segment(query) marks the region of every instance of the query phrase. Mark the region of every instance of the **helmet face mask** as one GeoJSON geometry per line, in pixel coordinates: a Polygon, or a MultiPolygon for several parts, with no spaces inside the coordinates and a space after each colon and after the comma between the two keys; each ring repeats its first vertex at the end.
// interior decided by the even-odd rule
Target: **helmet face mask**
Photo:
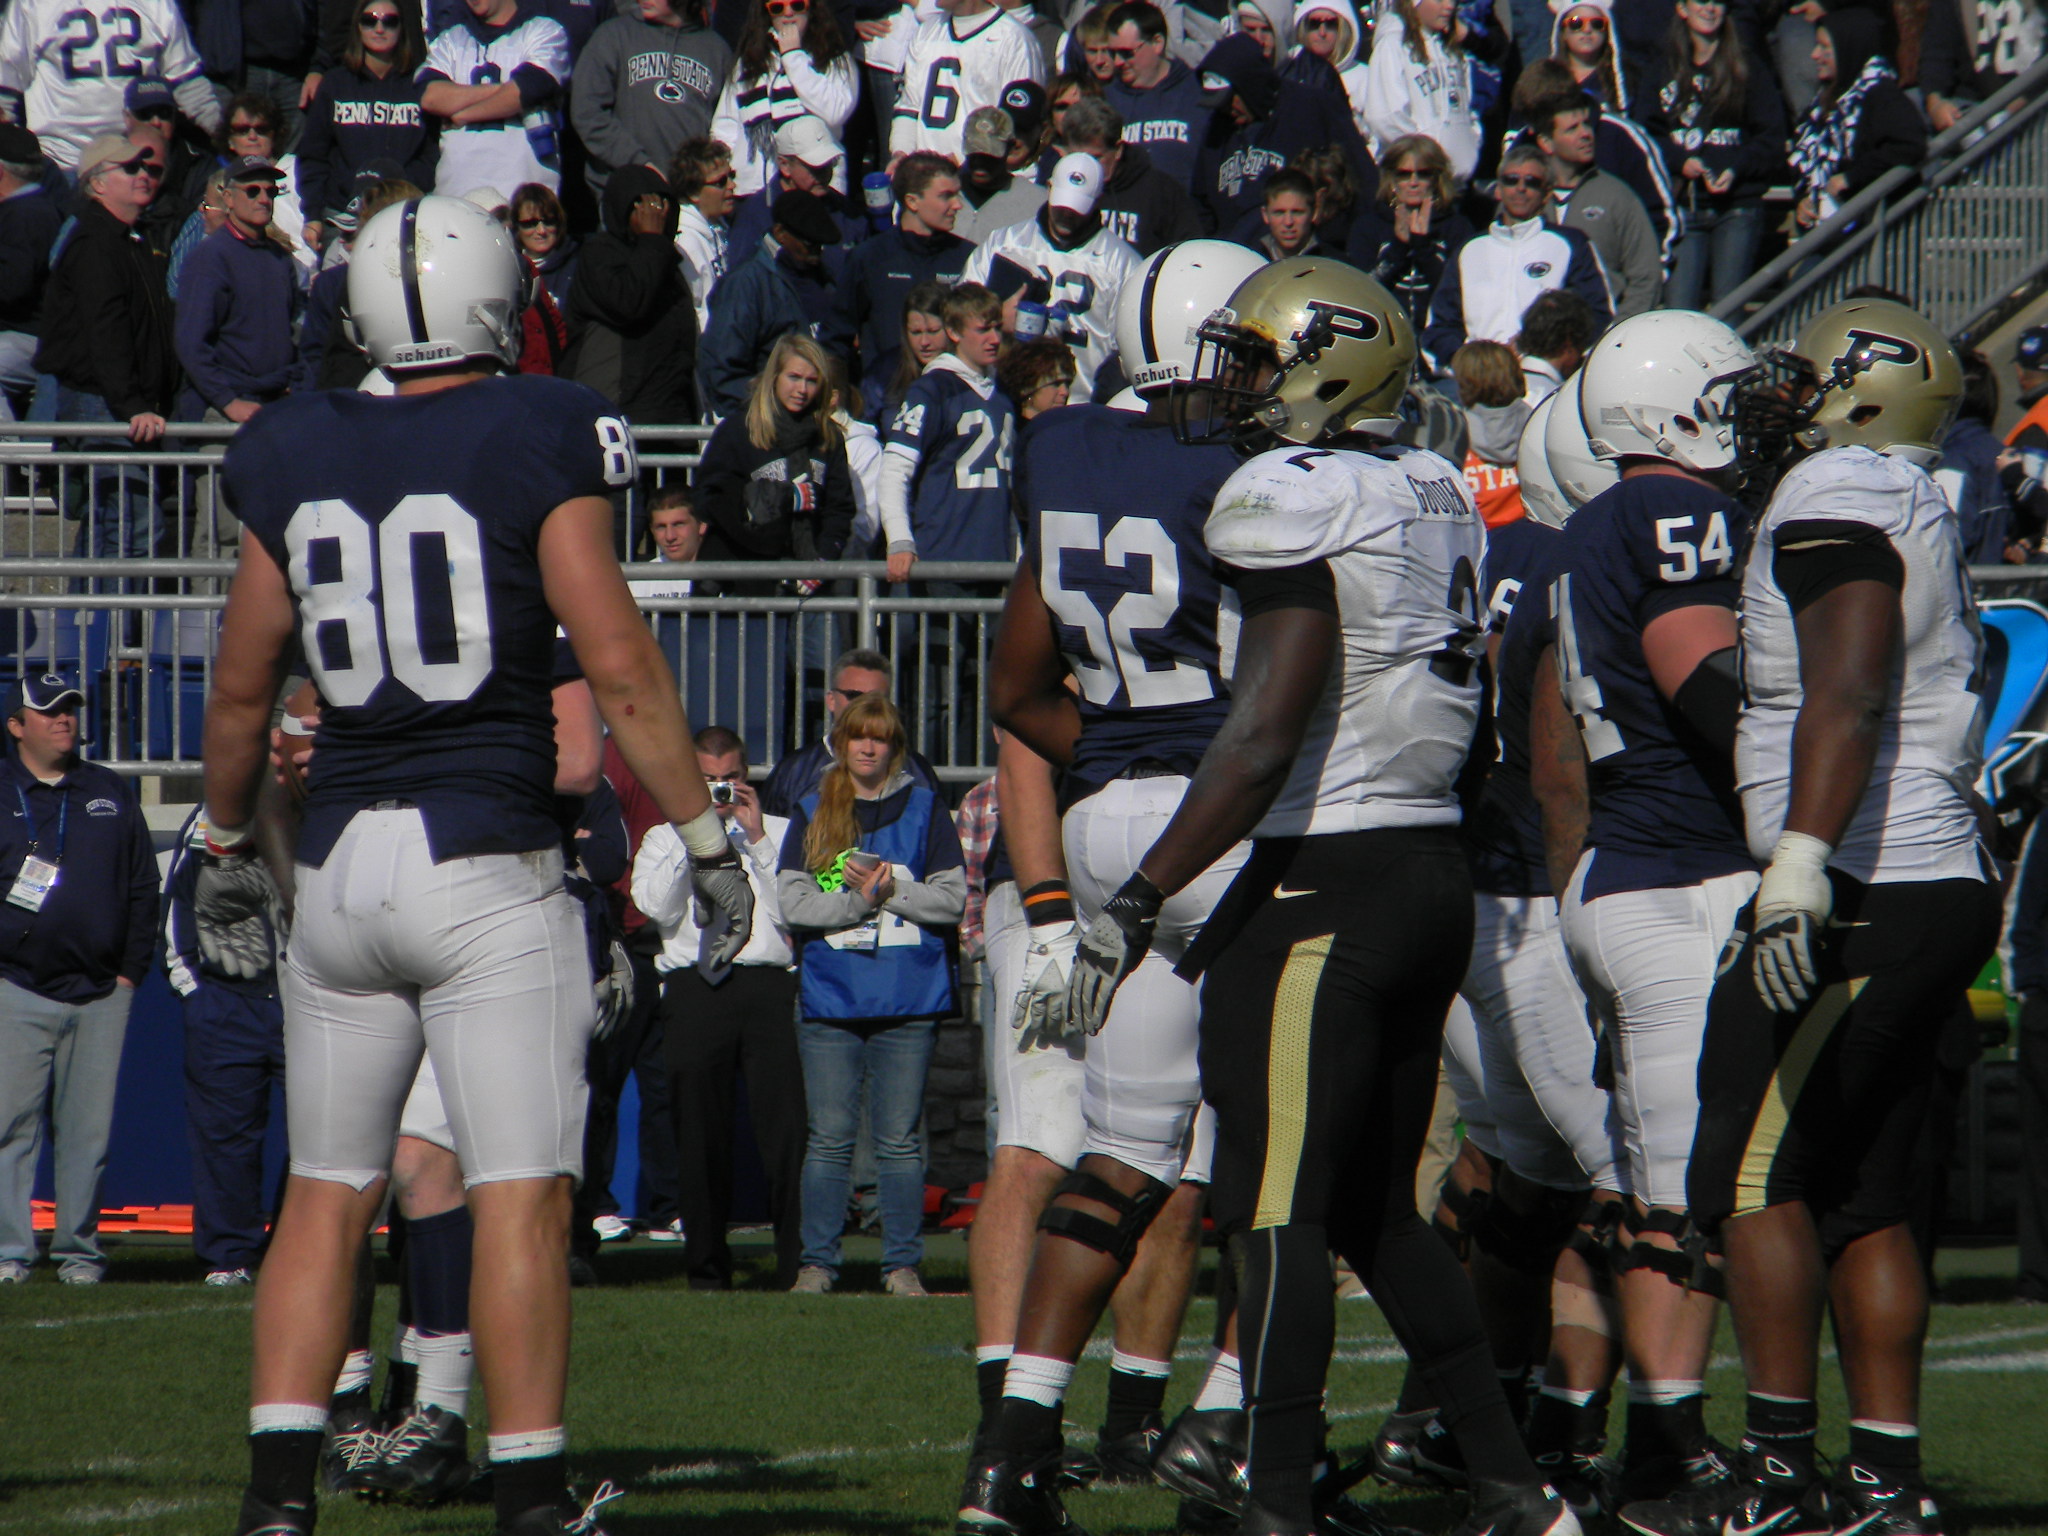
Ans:
{"type": "Polygon", "coordinates": [[[1743,389],[1758,370],[1755,353],[1730,327],[1702,313],[1657,309],[1617,323],[1593,347],[1580,371],[1582,424],[1593,456],[1616,463],[1632,458],[1662,460],[1699,476],[1717,476],[1740,461],[1736,413],[1743,389]]]}
{"type": "Polygon", "coordinates": [[[380,367],[392,375],[494,362],[507,370],[516,368],[522,343],[522,316],[531,299],[532,276],[504,228],[487,213],[461,200],[429,195],[385,208],[357,236],[343,305],[346,334],[380,367]]]}
{"type": "Polygon", "coordinates": [[[1116,324],[1119,351],[1132,389],[1144,399],[1162,398],[1172,384],[1190,377],[1200,327],[1264,261],[1258,254],[1232,242],[1196,239],[1166,247],[1145,260],[1125,283],[1118,301],[1116,324]]]}

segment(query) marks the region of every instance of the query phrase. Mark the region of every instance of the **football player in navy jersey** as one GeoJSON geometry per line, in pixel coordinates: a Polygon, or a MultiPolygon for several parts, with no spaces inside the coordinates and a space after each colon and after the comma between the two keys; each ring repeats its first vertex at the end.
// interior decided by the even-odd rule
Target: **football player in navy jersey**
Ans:
{"type": "Polygon", "coordinates": [[[1051,1485],[1061,1455],[1061,1406],[1075,1363],[1114,1291],[1118,1310],[1111,1413],[1096,1452],[1106,1476],[1146,1479],[1163,1426],[1158,1415],[1191,1280],[1202,1168],[1189,1165],[1200,1100],[1196,989],[1171,970],[1243,858],[1229,855],[1165,911],[1158,952],[1135,976],[1073,1070],[1064,994],[1080,916],[1092,918],[1170,814],[1229,706],[1215,635],[1219,586],[1201,533],[1217,492],[1238,464],[1228,448],[1178,445],[1166,416],[1166,389],[1193,361],[1188,336],[1261,261],[1228,242],[1194,241],[1156,253],[1126,287],[1117,326],[1135,370],[1135,409],[1079,404],[1043,414],[1024,431],[1014,477],[1027,547],[995,645],[990,706],[1030,752],[1003,754],[1005,837],[1030,927],[1011,1045],[997,1061],[1001,1215],[1042,1212],[1035,1248],[1005,1256],[1027,1275],[999,1276],[985,1256],[976,1283],[1011,1284],[1021,1295],[1001,1397],[986,1403],[960,1504],[959,1530],[986,1533],[1060,1531],[1064,1519],[1051,1485]],[[1064,771],[1058,814],[1031,814],[1051,797],[1012,788],[1032,753],[1064,771]]]}
{"type": "MultiPolygon", "coordinates": [[[[1576,408],[1595,455],[1620,466],[1621,480],[1572,515],[1551,592],[1556,686],[1537,689],[1530,735],[1554,744],[1575,719],[1586,794],[1583,833],[1569,811],[1547,825],[1553,872],[1572,871],[1560,891],[1564,938],[1606,1037],[1631,1199],[1617,1285],[1630,1378],[1626,1439],[1617,1497],[1623,1503],[1713,1484],[1728,1476],[1704,1430],[1702,1387],[1719,1279],[1687,1222],[1685,1176],[1698,1109],[1696,1075],[1716,962],[1757,882],[1735,795],[1731,756],[1739,694],[1734,675],[1738,581],[1749,516],[1727,488],[1739,468],[1732,399],[1759,366],[1753,353],[1727,325],[1692,312],[1666,311],[1637,316],[1610,329],[1560,395],[1557,413],[1576,408]]],[[[1531,756],[1536,787],[1548,806],[1577,790],[1554,751],[1531,756]]]]}
{"type": "MultiPolygon", "coordinates": [[[[1253,852],[1180,967],[1202,976],[1201,1083],[1218,1120],[1211,1198],[1242,1272],[1238,1311],[1250,1436],[1242,1536],[1307,1536],[1323,1518],[1315,1472],[1324,1455],[1321,1404],[1336,1328],[1329,1251],[1354,1265],[1433,1391],[1470,1472],[1474,1504],[1457,1530],[1499,1536],[1577,1536],[1577,1517],[1530,1462],[1495,1374],[1470,1283],[1415,1209],[1414,1174],[1431,1113],[1444,1018],[1470,953],[1473,893],[1457,838],[1457,779],[1471,748],[1480,706],[1482,527],[1461,474],[1437,455],[1391,443],[1418,347],[1405,310],[1379,283],[1339,262],[1317,258],[1263,267],[1198,331],[1201,346],[1176,426],[1194,440],[1222,436],[1260,451],[1226,481],[1203,534],[1225,592],[1221,660],[1231,676],[1231,708],[1168,824],[1083,936],[1074,961],[1068,1008],[1092,1027],[1150,950],[1164,906],[1249,833],[1253,852]]],[[[1107,1227],[1122,1213],[1097,1194],[1089,1215],[1107,1227]]]]}
{"type": "Polygon", "coordinates": [[[247,831],[285,653],[296,631],[325,704],[297,856],[297,920],[284,978],[292,1172],[256,1296],[249,1481],[239,1536],[309,1536],[325,1402],[345,1352],[355,1253],[383,1198],[402,1107],[424,1051],[435,1067],[475,1223],[472,1329],[491,1412],[490,1456],[500,1536],[596,1532],[596,1517],[567,1498],[562,1410],[568,1349],[567,1232],[584,1116],[583,1062],[595,1014],[583,924],[562,886],[550,689],[555,619],[566,630],[612,733],[635,772],[708,869],[696,878],[697,898],[727,918],[733,950],[751,929],[751,899],[694,762],[676,688],[611,554],[611,491],[636,477],[631,436],[599,395],[563,380],[496,376],[516,362],[525,280],[511,237],[483,211],[449,198],[422,198],[387,209],[359,235],[349,305],[365,349],[398,383],[393,398],[338,392],[294,396],[266,413],[232,443],[223,472],[230,504],[249,532],[228,602],[205,730],[207,846],[194,900],[201,925],[244,922],[270,895],[247,831]]]}

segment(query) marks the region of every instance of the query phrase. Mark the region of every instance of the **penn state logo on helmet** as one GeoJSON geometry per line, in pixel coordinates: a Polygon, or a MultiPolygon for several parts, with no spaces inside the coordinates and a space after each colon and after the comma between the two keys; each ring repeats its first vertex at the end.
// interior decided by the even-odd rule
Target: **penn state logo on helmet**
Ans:
{"type": "Polygon", "coordinates": [[[1121,288],[1116,319],[1119,353],[1133,389],[1142,396],[1191,376],[1201,325],[1226,304],[1239,285],[1264,264],[1263,258],[1243,245],[1228,241],[1201,239],[1178,242],[1147,257],[1121,288]]]}

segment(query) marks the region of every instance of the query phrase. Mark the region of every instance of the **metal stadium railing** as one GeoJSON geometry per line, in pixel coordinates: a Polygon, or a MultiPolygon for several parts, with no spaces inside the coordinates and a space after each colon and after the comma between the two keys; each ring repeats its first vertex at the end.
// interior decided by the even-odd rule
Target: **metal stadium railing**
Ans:
{"type": "Polygon", "coordinates": [[[1790,337],[1810,318],[1862,285],[1879,285],[1905,294],[1949,336],[1970,331],[2022,285],[2048,268],[2048,59],[2044,59],[1935,139],[1922,166],[1890,170],[1716,305],[1711,312],[1752,339],[1790,337]]]}

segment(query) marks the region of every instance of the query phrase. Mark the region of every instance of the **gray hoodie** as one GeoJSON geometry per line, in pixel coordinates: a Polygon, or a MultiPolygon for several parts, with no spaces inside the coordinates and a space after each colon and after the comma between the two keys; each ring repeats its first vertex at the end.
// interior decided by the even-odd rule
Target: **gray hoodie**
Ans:
{"type": "Polygon", "coordinates": [[[1611,174],[1595,168],[1571,191],[1560,190],[1552,196],[1558,225],[1584,233],[1608,274],[1614,297],[1614,318],[1618,321],[1646,311],[1657,304],[1664,279],[1659,242],[1642,203],[1628,184],[1611,174]]]}
{"type": "Polygon", "coordinates": [[[577,61],[571,88],[570,119],[590,154],[588,180],[600,194],[612,170],[628,164],[651,164],[665,175],[675,151],[686,140],[707,134],[718,98],[733,65],[733,51],[715,31],[686,24],[678,28],[648,23],[635,14],[615,16],[597,29],[577,61]]]}

